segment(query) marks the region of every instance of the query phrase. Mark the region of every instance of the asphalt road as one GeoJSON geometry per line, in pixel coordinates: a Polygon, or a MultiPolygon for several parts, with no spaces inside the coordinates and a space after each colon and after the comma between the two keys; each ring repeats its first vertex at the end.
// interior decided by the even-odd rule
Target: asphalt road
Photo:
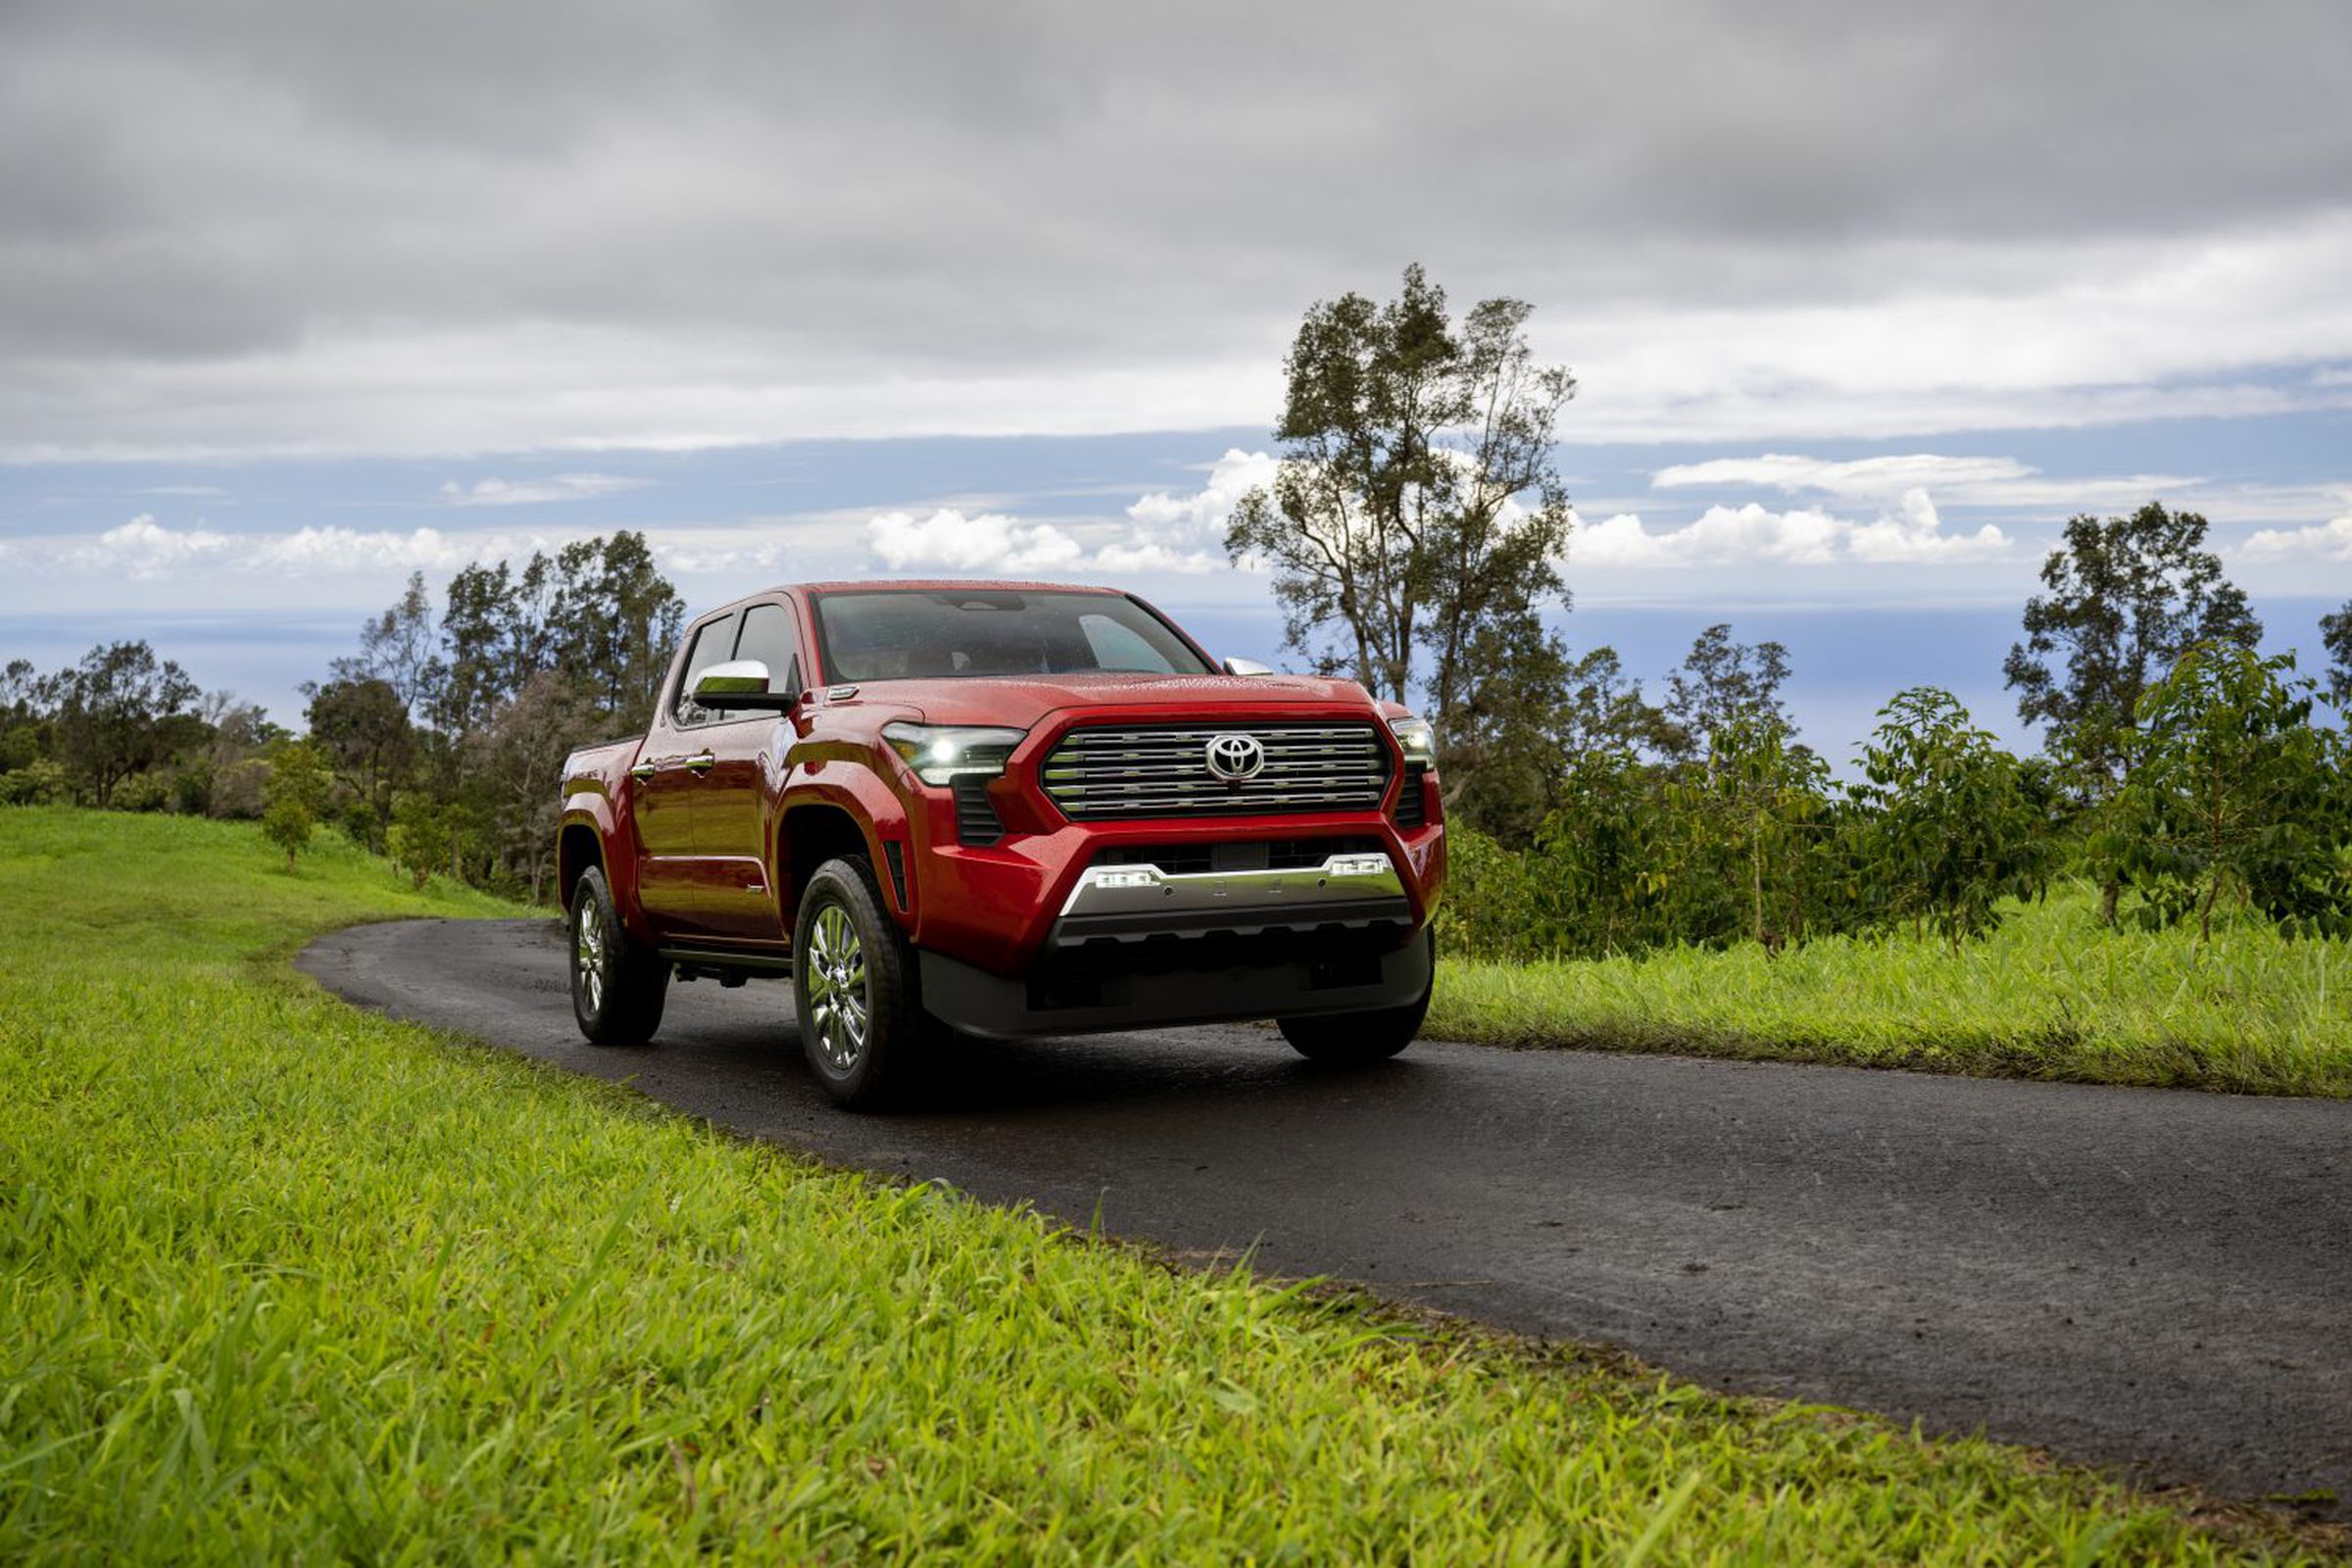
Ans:
{"type": "Polygon", "coordinates": [[[2342,1501],[2319,1517],[2352,1518],[2352,1104],[1649,1056],[1510,1052],[1425,1041],[1384,1067],[1347,1074],[1310,1067],[1262,1026],[971,1047],[933,1109],[879,1118],[834,1111],[803,1068],[783,986],[674,985],[661,1039],[643,1050],[595,1049],[578,1039],[570,1016],[560,929],[551,922],[413,922],[359,928],[314,943],[299,965],[349,1000],[611,1080],[726,1127],[841,1162],[953,1185],[1200,1257],[1250,1249],[1273,1274],[1338,1276],[1516,1331],[1613,1344],[1710,1387],[1861,1406],[1946,1432],[1981,1429],[2161,1484],[2191,1482],[2239,1498],[2331,1490],[2342,1501]]]}

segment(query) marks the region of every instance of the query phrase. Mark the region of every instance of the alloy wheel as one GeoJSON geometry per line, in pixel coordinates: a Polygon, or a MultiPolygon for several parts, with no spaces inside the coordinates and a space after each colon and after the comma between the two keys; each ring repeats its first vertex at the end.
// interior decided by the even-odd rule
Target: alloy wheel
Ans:
{"type": "Polygon", "coordinates": [[[833,1073],[846,1075],[855,1068],[865,1048],[870,1017],[870,996],[865,956],[854,921],[842,906],[828,904],[817,912],[806,956],[804,978],[811,1022],[824,1062],[833,1073]]]}
{"type": "Polygon", "coordinates": [[[583,900],[579,913],[575,936],[575,960],[581,993],[588,1012],[593,1014],[601,1010],[606,983],[607,939],[601,908],[594,897],[583,900]]]}

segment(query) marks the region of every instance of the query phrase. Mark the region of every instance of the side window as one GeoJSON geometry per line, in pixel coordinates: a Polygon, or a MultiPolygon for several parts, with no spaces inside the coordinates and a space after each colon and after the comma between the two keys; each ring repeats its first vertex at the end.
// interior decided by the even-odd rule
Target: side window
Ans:
{"type": "Polygon", "coordinates": [[[801,688],[796,618],[790,610],[779,604],[759,604],[748,608],[734,655],[735,660],[758,660],[769,669],[769,691],[773,694],[796,695],[801,688]]]}
{"type": "Polygon", "coordinates": [[[1094,656],[1094,667],[1103,670],[1129,672],[1174,673],[1174,666],[1165,655],[1156,650],[1137,631],[1104,614],[1091,613],[1079,616],[1079,625],[1094,656]]]}
{"type": "Polygon", "coordinates": [[[694,632],[678,689],[673,695],[671,710],[672,722],[682,728],[712,722],[725,715],[697,706],[691,696],[697,677],[710,666],[729,662],[738,618],[727,616],[706,623],[694,632]]]}

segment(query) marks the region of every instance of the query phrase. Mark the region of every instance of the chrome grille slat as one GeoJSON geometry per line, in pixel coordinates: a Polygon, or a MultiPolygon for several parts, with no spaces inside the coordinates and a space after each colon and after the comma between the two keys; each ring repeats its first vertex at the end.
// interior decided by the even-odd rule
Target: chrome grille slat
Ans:
{"type": "Polygon", "coordinates": [[[1072,819],[1263,813],[1309,810],[1377,808],[1388,783],[1389,758],[1374,726],[1238,721],[1233,724],[1081,728],[1068,733],[1042,761],[1039,778],[1046,793],[1072,819]],[[1265,758],[1259,773],[1232,784],[1209,772],[1204,752],[1212,738],[1245,733],[1258,740],[1265,758]]]}

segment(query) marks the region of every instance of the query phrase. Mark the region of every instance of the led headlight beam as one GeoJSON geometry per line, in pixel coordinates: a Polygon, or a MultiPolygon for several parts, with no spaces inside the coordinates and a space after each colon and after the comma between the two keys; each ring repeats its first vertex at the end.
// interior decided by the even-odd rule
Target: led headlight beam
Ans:
{"type": "Polygon", "coordinates": [[[1004,771],[1011,752],[1027,733],[1021,729],[966,726],[937,726],[895,721],[883,727],[883,738],[926,784],[945,786],[960,775],[995,775],[1004,771]]]}

